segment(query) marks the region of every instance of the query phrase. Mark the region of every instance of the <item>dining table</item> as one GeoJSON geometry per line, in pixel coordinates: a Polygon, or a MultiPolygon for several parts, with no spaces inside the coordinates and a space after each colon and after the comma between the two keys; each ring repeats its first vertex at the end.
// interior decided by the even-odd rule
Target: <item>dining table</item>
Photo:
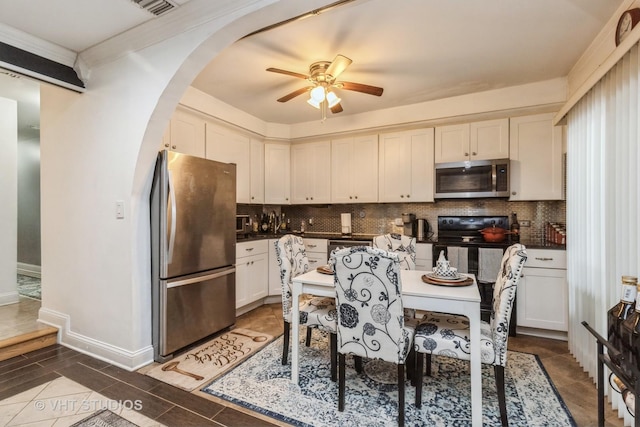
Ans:
{"type": "MultiPolygon", "coordinates": [[[[480,305],[481,299],[475,276],[471,274],[463,274],[473,279],[473,284],[466,286],[438,285],[427,283],[421,278],[432,271],[408,270],[400,270],[400,277],[402,288],[402,299],[404,307],[418,310],[458,314],[469,318],[470,336],[470,361],[472,426],[482,426],[482,390],[481,367],[480,329],[481,320],[480,315],[480,305]]],[[[300,318],[299,305],[301,295],[306,294],[317,296],[335,297],[334,275],[314,269],[292,279],[292,317],[291,322],[292,338],[291,380],[294,384],[298,384],[300,364],[299,366],[300,344],[299,336],[300,318]]]]}

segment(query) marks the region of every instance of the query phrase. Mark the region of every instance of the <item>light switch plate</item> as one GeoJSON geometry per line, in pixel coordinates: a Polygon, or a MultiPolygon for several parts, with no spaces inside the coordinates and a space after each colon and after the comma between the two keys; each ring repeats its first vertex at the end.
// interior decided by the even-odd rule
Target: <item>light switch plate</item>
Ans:
{"type": "Polygon", "coordinates": [[[521,226],[524,227],[530,227],[531,225],[531,221],[529,220],[521,220],[523,221],[519,221],[521,226]]]}
{"type": "Polygon", "coordinates": [[[121,200],[117,200],[116,203],[116,219],[123,219],[125,215],[124,214],[124,201],[121,200]]]}
{"type": "Polygon", "coordinates": [[[395,218],[394,224],[397,226],[402,226],[403,224],[402,218],[395,218]]]}

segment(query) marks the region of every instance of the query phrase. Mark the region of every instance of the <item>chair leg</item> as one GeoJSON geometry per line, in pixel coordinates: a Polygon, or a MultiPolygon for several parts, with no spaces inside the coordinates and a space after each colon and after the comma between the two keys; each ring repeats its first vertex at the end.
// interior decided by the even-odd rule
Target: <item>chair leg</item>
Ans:
{"type": "Polygon", "coordinates": [[[405,364],[398,364],[398,417],[398,427],[404,427],[405,399],[405,364]]]}
{"type": "Polygon", "coordinates": [[[415,404],[416,408],[421,408],[422,394],[423,372],[424,357],[424,353],[420,352],[417,352],[416,357],[416,369],[414,373],[415,389],[416,387],[415,394],[415,404]]]}
{"type": "Polygon", "coordinates": [[[331,369],[331,380],[336,383],[337,379],[337,334],[331,332],[330,337],[330,347],[331,369]]]}
{"type": "Polygon", "coordinates": [[[426,374],[427,376],[431,376],[431,360],[432,354],[430,353],[426,353],[426,374]]]}
{"type": "Polygon", "coordinates": [[[307,327],[306,337],[306,341],[305,343],[308,348],[310,345],[312,332],[312,328],[311,327],[307,327]]]}
{"type": "Polygon", "coordinates": [[[407,380],[411,380],[412,385],[414,385],[414,383],[413,379],[415,375],[415,361],[416,363],[415,356],[416,352],[412,346],[406,360],[406,368],[407,380]]]}
{"type": "Polygon", "coordinates": [[[283,336],[284,336],[283,346],[282,361],[282,365],[286,365],[287,364],[289,348],[290,325],[289,323],[285,321],[284,324],[284,332],[283,336]]]}
{"type": "Polygon", "coordinates": [[[360,356],[354,356],[355,369],[358,374],[362,373],[363,371],[362,357],[360,356]]]}
{"type": "Polygon", "coordinates": [[[506,407],[505,385],[504,378],[504,367],[499,365],[494,365],[494,371],[496,383],[497,391],[498,395],[499,407],[501,418],[502,426],[507,427],[508,423],[506,407]]]}
{"type": "Polygon", "coordinates": [[[338,411],[344,411],[345,395],[344,397],[345,391],[345,354],[341,353],[338,356],[338,390],[339,394],[338,405],[338,411]]]}

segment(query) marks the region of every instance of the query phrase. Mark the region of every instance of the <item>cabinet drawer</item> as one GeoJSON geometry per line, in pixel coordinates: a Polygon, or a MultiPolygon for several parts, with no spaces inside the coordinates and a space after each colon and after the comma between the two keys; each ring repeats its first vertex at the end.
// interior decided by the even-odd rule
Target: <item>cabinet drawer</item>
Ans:
{"type": "Polygon", "coordinates": [[[303,238],[304,246],[305,244],[305,249],[307,253],[321,253],[326,255],[327,251],[327,240],[323,239],[303,238]]]}
{"type": "Polygon", "coordinates": [[[309,262],[309,266],[310,270],[316,269],[318,267],[324,265],[326,265],[328,261],[327,259],[326,252],[325,254],[315,253],[308,253],[307,256],[309,262]]]}
{"type": "Polygon", "coordinates": [[[420,244],[416,244],[416,259],[432,259],[432,244],[418,243],[420,244]]]}
{"type": "Polygon", "coordinates": [[[525,267],[562,269],[566,269],[566,251],[562,250],[536,249],[527,249],[527,253],[528,255],[525,267]]]}
{"type": "Polygon", "coordinates": [[[236,259],[244,257],[268,252],[268,240],[259,240],[255,241],[238,243],[236,245],[236,259]]]}

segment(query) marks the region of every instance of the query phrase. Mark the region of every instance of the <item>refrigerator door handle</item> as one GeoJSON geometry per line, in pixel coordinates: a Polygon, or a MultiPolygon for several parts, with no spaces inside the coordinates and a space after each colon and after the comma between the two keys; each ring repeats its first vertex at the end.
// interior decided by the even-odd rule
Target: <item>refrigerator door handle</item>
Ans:
{"type": "Polygon", "coordinates": [[[235,267],[231,267],[222,271],[203,276],[199,276],[188,279],[172,282],[166,286],[168,289],[190,284],[204,281],[213,279],[235,273],[236,270],[235,267]]]}
{"type": "Polygon", "coordinates": [[[171,171],[167,171],[168,173],[168,182],[169,192],[168,197],[170,201],[171,216],[170,233],[169,237],[168,258],[167,262],[168,264],[172,262],[174,246],[175,245],[176,223],[177,219],[176,218],[176,199],[174,196],[174,186],[171,171]]]}

